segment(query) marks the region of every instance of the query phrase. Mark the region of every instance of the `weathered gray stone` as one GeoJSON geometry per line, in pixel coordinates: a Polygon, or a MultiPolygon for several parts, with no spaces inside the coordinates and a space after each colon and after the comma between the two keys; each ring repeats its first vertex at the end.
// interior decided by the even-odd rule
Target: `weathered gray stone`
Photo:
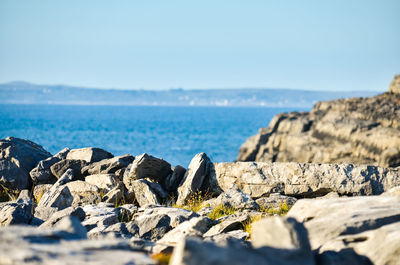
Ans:
{"type": "Polygon", "coordinates": [[[76,236],[77,239],[83,239],[87,238],[87,233],[86,229],[82,225],[80,221],[77,217],[73,216],[66,216],[62,218],[59,221],[54,224],[54,228],[57,229],[68,232],[76,236]]]}
{"type": "Polygon", "coordinates": [[[157,183],[151,182],[145,179],[138,179],[140,180],[135,180],[131,182],[131,189],[135,195],[135,197],[137,201],[140,206],[143,206],[147,204],[161,204],[163,198],[159,195],[161,194],[165,199],[167,195],[164,190],[164,192],[159,192],[162,191],[162,187],[157,183]]]}
{"type": "Polygon", "coordinates": [[[29,174],[34,184],[35,185],[52,183],[50,184],[56,183],[57,179],[52,173],[50,167],[56,163],[66,158],[67,155],[70,149],[69,148],[65,148],[55,155],[48,158],[39,162],[36,167],[31,170],[29,174]]]}
{"type": "Polygon", "coordinates": [[[219,246],[210,242],[205,242],[199,239],[187,237],[184,241],[183,239],[175,248],[169,265],[199,265],[224,264],[237,265],[248,264],[254,265],[263,264],[268,265],[277,264],[281,265],[298,264],[314,264],[313,259],[306,263],[299,263],[295,256],[290,256],[291,251],[271,248],[253,249],[248,247],[237,241],[228,241],[228,246],[224,247],[219,246]]]}
{"type": "Polygon", "coordinates": [[[84,179],[84,175],[81,174],[81,169],[87,165],[87,164],[88,163],[83,160],[70,160],[66,159],[58,162],[54,164],[50,167],[50,169],[52,173],[56,178],[60,178],[60,176],[64,174],[68,169],[72,169],[74,175],[76,179],[84,179]]]}
{"type": "Polygon", "coordinates": [[[73,198],[72,205],[77,205],[94,204],[100,202],[101,202],[101,196],[100,191],[98,187],[87,182],[79,180],[75,181],[72,181],[64,185],[69,189],[69,190],[73,198]]]}
{"type": "Polygon", "coordinates": [[[123,199],[124,197],[124,193],[122,189],[122,187],[117,186],[115,187],[105,194],[102,200],[105,202],[110,203],[116,204],[120,203],[123,199]]]}
{"type": "Polygon", "coordinates": [[[267,196],[272,193],[282,193],[289,196],[300,197],[313,197],[322,196],[334,190],[341,195],[378,195],[391,188],[400,185],[400,168],[393,169],[364,165],[340,164],[329,164],[289,163],[277,162],[273,163],[263,162],[237,162],[235,163],[215,163],[215,176],[220,186],[223,190],[227,190],[235,186],[239,187],[242,191],[248,194],[253,198],[257,198],[267,196]]]}
{"type": "Polygon", "coordinates": [[[86,215],[84,211],[81,207],[69,207],[62,210],[58,211],[53,214],[52,214],[50,218],[40,225],[40,228],[49,227],[53,227],[63,218],[68,216],[72,216],[76,217],[79,221],[83,221],[84,220],[86,215]]]}
{"type": "Polygon", "coordinates": [[[34,215],[37,220],[33,221],[35,225],[40,225],[44,221],[48,219],[53,213],[71,206],[74,199],[68,187],[64,185],[75,179],[74,178],[73,169],[68,169],[49,190],[46,191],[41,198],[35,210],[35,214],[34,215]]]}
{"type": "Polygon", "coordinates": [[[0,203],[0,226],[5,226],[19,224],[28,224],[33,216],[33,205],[32,200],[28,197],[23,195],[26,195],[26,193],[22,191],[18,199],[15,201],[0,203]]]}
{"type": "Polygon", "coordinates": [[[258,204],[266,209],[271,209],[269,208],[275,209],[275,210],[280,208],[284,205],[287,205],[289,208],[293,206],[297,200],[296,198],[279,194],[280,193],[272,193],[267,197],[263,197],[256,200],[258,204]]]}
{"type": "Polygon", "coordinates": [[[400,222],[400,197],[392,196],[370,196],[366,197],[357,197],[341,198],[321,199],[317,200],[307,199],[298,200],[288,213],[287,215],[296,219],[304,224],[307,229],[312,249],[316,249],[323,245],[327,242],[341,236],[354,235],[366,231],[373,230],[386,225],[400,222]]]}
{"type": "Polygon", "coordinates": [[[84,210],[86,216],[84,221],[82,223],[88,231],[89,231],[97,227],[105,226],[109,226],[119,222],[118,217],[119,212],[113,206],[109,207],[108,208],[106,204],[100,204],[96,205],[86,205],[81,208],[84,210]]]}
{"type": "Polygon", "coordinates": [[[294,218],[270,217],[269,218],[265,218],[252,224],[252,245],[262,251],[270,252],[270,249],[282,250],[286,252],[280,254],[281,258],[286,260],[290,260],[298,264],[314,264],[314,260],[307,234],[307,230],[305,229],[304,225],[298,222],[294,218]]]}
{"type": "Polygon", "coordinates": [[[178,165],[176,166],[175,166],[172,173],[166,177],[164,181],[164,185],[165,189],[169,192],[176,192],[179,185],[184,177],[185,173],[186,173],[186,169],[179,165],[178,165]]]}
{"type": "Polygon", "coordinates": [[[52,184],[40,184],[33,187],[33,196],[36,201],[37,204],[45,193],[52,187],[52,184]]]}
{"type": "Polygon", "coordinates": [[[157,241],[157,246],[154,248],[154,252],[157,253],[164,251],[168,248],[177,246],[175,245],[182,240],[187,236],[200,237],[206,232],[210,229],[210,227],[216,223],[215,221],[210,219],[206,217],[195,217],[191,219],[180,224],[175,228],[166,233],[161,239],[157,241]]]}
{"type": "Polygon", "coordinates": [[[190,219],[194,217],[199,217],[196,213],[186,210],[178,208],[166,207],[156,207],[152,208],[139,209],[139,211],[134,217],[134,223],[139,227],[138,236],[145,239],[158,240],[166,234],[167,232],[176,227],[181,223],[190,219]]]}
{"type": "Polygon", "coordinates": [[[124,156],[119,156],[107,159],[104,159],[98,162],[92,163],[82,168],[82,174],[84,175],[105,174],[111,174],[116,173],[116,171],[126,167],[131,163],[134,161],[134,157],[131,155],[122,155],[124,156]]]}
{"type": "Polygon", "coordinates": [[[247,194],[244,193],[240,190],[233,188],[232,188],[220,194],[216,199],[212,201],[211,206],[211,207],[215,207],[219,205],[223,205],[223,206],[232,208],[237,210],[250,209],[255,210],[259,209],[259,205],[247,194]]]}
{"type": "Polygon", "coordinates": [[[240,244],[246,247],[250,247],[250,242],[245,240],[250,237],[249,233],[245,232],[242,230],[234,230],[229,232],[214,235],[214,236],[205,237],[204,240],[206,242],[211,242],[219,246],[228,247],[233,244],[240,244]],[[235,242],[237,243],[232,243],[235,242]]]}
{"type": "Polygon", "coordinates": [[[210,160],[205,153],[199,153],[191,160],[190,164],[186,173],[178,189],[178,193],[177,204],[180,205],[184,205],[187,199],[194,193],[200,190],[202,186],[204,179],[209,176],[211,164],[212,164],[210,160]]]}
{"type": "Polygon", "coordinates": [[[102,161],[100,160],[106,159],[113,158],[112,154],[102,149],[98,148],[88,147],[89,148],[72,149],[67,155],[66,159],[69,160],[82,160],[88,163],[92,163],[102,161]]]}
{"type": "Polygon", "coordinates": [[[244,227],[245,223],[250,221],[250,216],[246,214],[239,214],[241,215],[236,215],[230,216],[223,221],[211,227],[203,236],[205,237],[209,237],[217,235],[222,233],[226,233],[232,231],[245,228],[244,227]]]}
{"type": "Polygon", "coordinates": [[[318,251],[319,252],[318,259],[324,262],[327,260],[331,260],[332,253],[339,253],[335,257],[339,256],[343,260],[348,260],[348,264],[373,264],[377,265],[392,264],[399,264],[400,242],[400,222],[390,224],[382,226],[376,229],[370,230],[360,233],[340,236],[325,243],[318,251]],[[345,252],[346,249],[351,249],[352,251],[345,252]],[[364,259],[363,263],[359,261],[364,259]],[[358,262],[354,262],[355,259],[358,262]]]}
{"type": "Polygon", "coordinates": [[[86,182],[96,186],[100,189],[104,190],[108,191],[107,192],[116,187],[117,187],[119,181],[115,175],[113,174],[93,174],[95,175],[90,175],[85,177],[85,180],[86,182]]]}
{"type": "Polygon", "coordinates": [[[156,158],[145,153],[135,157],[135,159],[130,166],[129,173],[125,174],[123,181],[128,190],[132,190],[132,183],[137,180],[146,178],[153,180],[157,182],[162,183],[167,176],[172,173],[170,164],[162,159],[156,158]]]}
{"type": "Polygon", "coordinates": [[[30,177],[29,172],[42,160],[47,158],[52,155],[49,153],[40,146],[30,141],[12,137],[9,137],[5,139],[0,139],[0,185],[2,185],[8,189],[17,191],[30,188],[30,177]]]}
{"type": "Polygon", "coordinates": [[[99,264],[106,265],[113,264],[117,265],[121,264],[154,265],[155,263],[151,258],[142,251],[131,246],[129,240],[125,240],[112,238],[93,240],[78,240],[76,235],[69,232],[52,229],[38,229],[26,226],[11,226],[5,229],[0,227],[0,260],[2,264],[43,264],[47,265],[58,264],[99,264]]]}

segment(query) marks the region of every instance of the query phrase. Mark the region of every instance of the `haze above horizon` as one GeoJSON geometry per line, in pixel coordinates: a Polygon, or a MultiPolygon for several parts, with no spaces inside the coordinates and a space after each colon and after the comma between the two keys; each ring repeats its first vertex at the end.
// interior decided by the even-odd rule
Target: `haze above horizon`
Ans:
{"type": "Polygon", "coordinates": [[[0,84],[17,80],[41,84],[62,84],[74,86],[127,89],[222,88],[286,88],[316,90],[365,90],[386,91],[393,75],[400,72],[400,18],[398,14],[400,2],[395,0],[375,1],[288,1],[283,2],[261,1],[173,1],[120,1],[116,4],[110,1],[65,1],[22,1],[2,0],[0,4],[0,84]]]}

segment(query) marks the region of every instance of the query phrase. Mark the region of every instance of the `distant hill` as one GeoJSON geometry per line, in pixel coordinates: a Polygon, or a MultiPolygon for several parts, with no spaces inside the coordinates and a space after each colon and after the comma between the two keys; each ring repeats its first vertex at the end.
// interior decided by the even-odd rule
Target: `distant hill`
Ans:
{"type": "Polygon", "coordinates": [[[72,105],[122,105],[153,106],[254,106],[277,107],[310,107],[318,101],[361,96],[366,97],[378,94],[378,92],[366,91],[342,91],[338,92],[324,91],[295,90],[291,89],[254,89],[250,88],[236,89],[203,89],[189,90],[179,89],[161,90],[127,90],[87,88],[59,85],[40,85],[23,82],[12,82],[10,83],[0,84],[0,103],[5,104],[49,104],[72,105]]]}

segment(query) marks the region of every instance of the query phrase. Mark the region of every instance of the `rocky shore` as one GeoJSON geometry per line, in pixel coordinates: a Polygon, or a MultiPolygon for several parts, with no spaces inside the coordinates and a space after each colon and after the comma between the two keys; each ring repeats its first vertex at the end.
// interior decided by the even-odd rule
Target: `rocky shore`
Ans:
{"type": "Polygon", "coordinates": [[[400,168],[382,167],[372,165],[283,162],[278,163],[264,162],[213,163],[204,153],[197,154],[186,168],[146,154],[115,156],[99,148],[65,149],[53,155],[37,144],[27,140],[10,137],[0,140],[0,218],[0,264],[216,264],[400,264],[400,168]]]}
{"type": "Polygon", "coordinates": [[[257,135],[250,137],[241,147],[236,161],[283,162],[339,163],[350,163],[374,165],[385,167],[395,167],[400,165],[400,75],[396,75],[390,86],[388,92],[369,98],[352,98],[321,102],[316,103],[310,112],[297,112],[280,114],[275,116],[267,128],[261,128],[257,135]]]}

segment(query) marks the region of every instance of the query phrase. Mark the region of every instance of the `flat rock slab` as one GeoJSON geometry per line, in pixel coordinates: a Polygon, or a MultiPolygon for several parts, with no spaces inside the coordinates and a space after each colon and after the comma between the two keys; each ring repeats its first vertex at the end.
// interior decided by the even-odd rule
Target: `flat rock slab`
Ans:
{"type": "Polygon", "coordinates": [[[286,216],[297,218],[298,221],[303,222],[308,231],[310,241],[312,249],[316,249],[323,245],[327,242],[341,236],[358,234],[365,231],[374,230],[386,225],[400,222],[400,197],[392,196],[370,196],[366,197],[356,197],[342,198],[320,199],[319,200],[305,199],[299,200],[291,209],[286,216]]]}
{"type": "Polygon", "coordinates": [[[89,148],[71,149],[68,153],[66,159],[71,160],[82,160],[88,163],[91,163],[100,161],[104,159],[108,159],[113,157],[114,156],[110,153],[100,148],[99,148],[87,147],[89,148]]]}
{"type": "Polygon", "coordinates": [[[128,240],[116,239],[109,238],[107,239],[89,240],[85,239],[79,240],[71,240],[71,234],[65,231],[53,229],[37,229],[33,227],[17,226],[13,226],[6,229],[0,227],[0,264],[24,264],[28,262],[31,264],[44,264],[48,265],[55,264],[102,264],[106,265],[113,264],[132,264],[149,265],[155,264],[153,260],[147,255],[143,251],[139,251],[131,246],[128,240]]]}
{"type": "Polygon", "coordinates": [[[215,169],[214,175],[220,187],[225,191],[233,187],[237,186],[244,192],[255,198],[266,196],[272,193],[281,193],[289,196],[298,197],[315,197],[322,196],[332,191],[334,191],[341,195],[378,195],[391,188],[400,185],[400,169],[385,168],[374,166],[346,164],[312,164],[310,163],[280,162],[271,163],[267,162],[238,162],[234,163],[214,163],[215,169]]]}

